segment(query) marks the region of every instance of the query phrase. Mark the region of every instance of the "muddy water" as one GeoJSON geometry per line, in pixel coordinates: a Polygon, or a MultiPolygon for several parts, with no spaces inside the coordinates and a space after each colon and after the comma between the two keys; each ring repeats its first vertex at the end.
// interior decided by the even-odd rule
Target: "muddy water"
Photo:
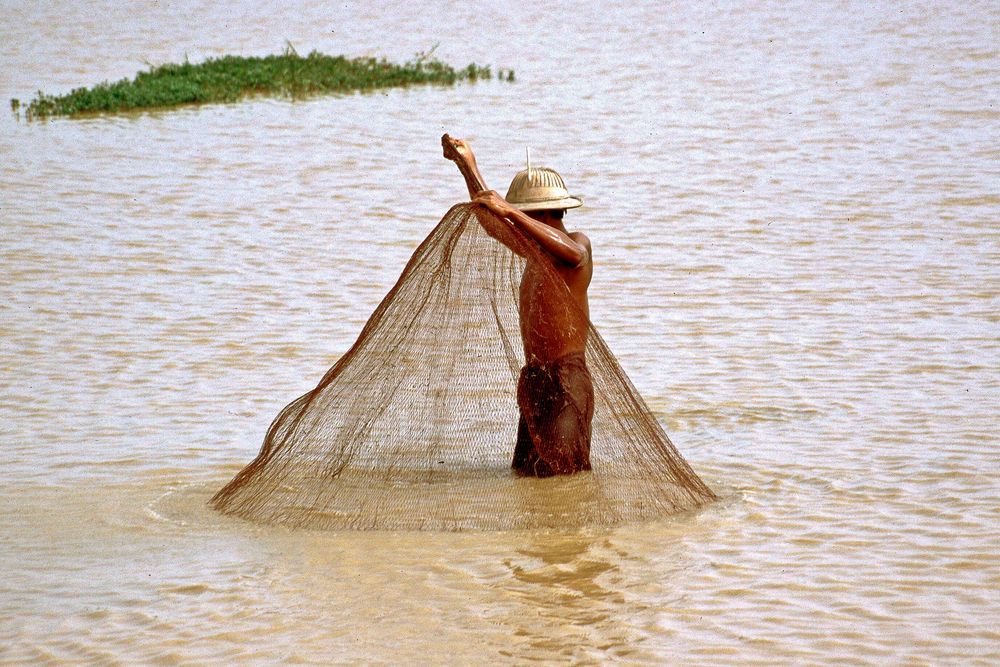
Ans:
{"type": "Polygon", "coordinates": [[[405,59],[440,42],[436,55],[457,64],[473,61],[516,69],[518,83],[401,90],[294,102],[265,100],[176,111],[30,123],[0,113],[0,533],[0,662],[411,662],[556,661],[697,664],[994,664],[1000,661],[1000,487],[996,449],[1000,350],[1000,60],[995,3],[836,4],[819,11],[812,4],[580,6],[351,8],[312,2],[269,4],[4,2],[0,10],[2,100],[132,75],[149,63],[279,51],[289,39],[297,49],[405,59]],[[530,144],[538,162],[558,168],[589,205],[566,220],[592,237],[598,269],[592,291],[593,319],[684,455],[724,500],[694,515],[608,531],[443,534],[294,532],[231,521],[206,510],[205,500],[256,452],[268,422],[287,401],[309,388],[347,347],[420,240],[464,191],[452,164],[441,160],[437,140],[444,130],[473,139],[487,181],[502,190],[530,144]]]}

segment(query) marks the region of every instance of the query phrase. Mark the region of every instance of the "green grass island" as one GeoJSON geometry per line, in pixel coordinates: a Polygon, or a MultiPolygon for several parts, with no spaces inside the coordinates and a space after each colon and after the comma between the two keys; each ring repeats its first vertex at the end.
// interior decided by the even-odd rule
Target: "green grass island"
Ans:
{"type": "MultiPolygon", "coordinates": [[[[283,54],[260,57],[225,56],[208,59],[201,63],[164,64],[139,73],[132,79],[101,83],[89,88],[77,88],[64,95],[48,95],[40,91],[24,109],[28,120],[53,116],[75,116],[234,101],[253,96],[285,97],[296,99],[323,94],[344,93],[423,84],[450,85],[494,78],[490,67],[471,64],[459,70],[424,53],[403,65],[371,57],[348,58],[344,56],[330,56],[314,51],[303,57],[289,47],[283,54]]],[[[497,79],[514,82],[514,71],[499,69],[497,79]]],[[[22,105],[18,99],[11,99],[11,110],[18,113],[22,105]]]]}

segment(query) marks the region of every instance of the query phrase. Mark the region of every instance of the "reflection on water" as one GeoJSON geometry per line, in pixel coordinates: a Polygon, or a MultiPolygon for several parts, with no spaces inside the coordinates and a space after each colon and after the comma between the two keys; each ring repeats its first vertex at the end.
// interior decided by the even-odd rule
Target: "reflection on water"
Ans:
{"type": "Polygon", "coordinates": [[[616,572],[617,567],[595,550],[595,537],[580,534],[554,535],[537,534],[526,537],[526,545],[517,549],[516,557],[504,559],[504,563],[512,576],[507,593],[516,603],[507,622],[514,636],[526,640],[531,654],[546,660],[575,660],[604,656],[625,657],[634,645],[634,638],[618,632],[616,608],[625,603],[624,596],[602,587],[599,578],[616,572]]]}
{"type": "Polygon", "coordinates": [[[30,123],[0,115],[0,437],[1,627],[0,662],[565,662],[994,664],[1000,662],[1000,586],[997,433],[1000,285],[999,183],[1000,85],[996,3],[797,6],[784,3],[672,7],[645,1],[618,7],[342,7],[302,0],[276,13],[270,5],[179,3],[8,3],[0,13],[0,31],[12,46],[0,55],[0,99],[134,75],[145,63],[276,52],[289,40],[299,49],[405,59],[438,43],[442,59],[514,68],[518,83],[403,90],[302,101],[267,100],[154,113],[30,123]],[[465,190],[436,143],[444,131],[473,139],[487,182],[502,191],[529,144],[538,161],[558,169],[588,204],[566,218],[595,243],[592,315],[603,335],[691,465],[725,500],[692,516],[592,533],[321,533],[252,526],[208,511],[207,498],[255,454],[269,420],[291,399],[309,389],[350,344],[419,241],[465,190]],[[462,26],[475,40],[442,40],[442,26],[462,26]]]}

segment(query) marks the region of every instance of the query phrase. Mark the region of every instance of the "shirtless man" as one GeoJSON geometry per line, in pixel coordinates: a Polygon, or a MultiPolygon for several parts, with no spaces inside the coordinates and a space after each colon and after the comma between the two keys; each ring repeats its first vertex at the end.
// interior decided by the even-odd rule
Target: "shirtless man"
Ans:
{"type": "Polygon", "coordinates": [[[580,200],[569,195],[561,177],[551,169],[530,168],[516,175],[505,198],[485,187],[469,143],[445,135],[442,139],[445,157],[456,162],[465,179],[474,202],[484,206],[537,242],[569,291],[553,290],[546,282],[547,271],[532,261],[527,262],[520,285],[519,316],[526,363],[520,374],[517,396],[521,414],[512,467],[517,475],[541,477],[574,473],[590,469],[590,440],[594,403],[592,382],[586,363],[585,350],[589,325],[588,289],[592,275],[591,242],[582,232],[567,232],[562,220],[565,210],[582,205],[580,200]]]}

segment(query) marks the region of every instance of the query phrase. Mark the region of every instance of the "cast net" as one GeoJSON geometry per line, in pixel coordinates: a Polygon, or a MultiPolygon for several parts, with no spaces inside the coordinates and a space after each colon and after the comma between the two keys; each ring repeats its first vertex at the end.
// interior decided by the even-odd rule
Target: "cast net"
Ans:
{"type": "Polygon", "coordinates": [[[605,526],[651,519],[691,509],[715,497],[681,457],[596,330],[571,297],[568,288],[537,243],[482,206],[469,203],[454,206],[415,251],[394,287],[377,307],[355,342],[313,389],[284,408],[270,426],[258,456],[211,500],[218,510],[250,520],[322,529],[450,530],[498,530],[605,526]],[[585,355],[594,390],[590,471],[544,478],[516,476],[510,469],[520,416],[517,398],[518,378],[525,362],[519,311],[521,278],[529,264],[588,331],[585,355]]]}

